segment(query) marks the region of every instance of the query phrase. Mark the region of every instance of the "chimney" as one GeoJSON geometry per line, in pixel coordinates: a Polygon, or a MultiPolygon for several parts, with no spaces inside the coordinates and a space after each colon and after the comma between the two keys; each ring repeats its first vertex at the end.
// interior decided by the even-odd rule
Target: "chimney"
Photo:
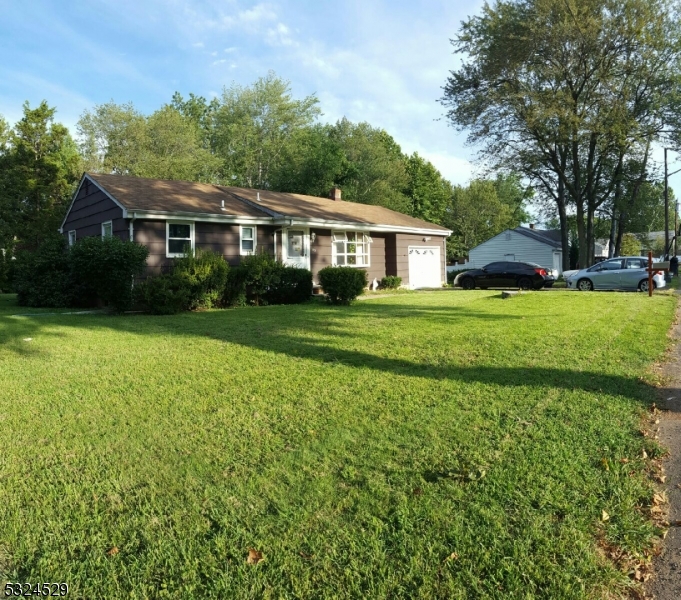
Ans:
{"type": "Polygon", "coordinates": [[[331,200],[337,201],[341,200],[341,190],[339,187],[335,186],[331,189],[329,196],[331,200]]]}
{"type": "Polygon", "coordinates": [[[533,230],[535,229],[535,225],[534,223],[530,223],[529,226],[529,228],[533,230]]]}

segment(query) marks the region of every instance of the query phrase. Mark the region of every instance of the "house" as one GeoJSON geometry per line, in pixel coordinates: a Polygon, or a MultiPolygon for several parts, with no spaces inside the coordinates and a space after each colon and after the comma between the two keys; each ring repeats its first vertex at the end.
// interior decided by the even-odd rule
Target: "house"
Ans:
{"type": "Polygon", "coordinates": [[[535,229],[534,224],[529,227],[520,227],[506,230],[470,250],[468,263],[466,263],[466,268],[480,268],[491,262],[502,261],[531,262],[562,273],[562,252],[560,230],[543,230],[535,229]]]}
{"type": "Polygon", "coordinates": [[[147,245],[149,249],[148,268],[150,272],[160,272],[172,265],[174,258],[182,256],[186,248],[212,250],[222,254],[230,265],[237,265],[243,256],[259,252],[275,255],[286,263],[311,270],[316,281],[319,270],[330,265],[343,265],[366,269],[370,282],[388,275],[401,276],[404,285],[411,288],[440,287],[445,280],[446,238],[452,233],[443,227],[378,206],[342,201],[340,189],[334,188],[329,198],[223,186],[192,182],[147,179],[116,175],[85,173],[81,180],[60,229],[71,245],[84,236],[113,235],[147,245]]]}

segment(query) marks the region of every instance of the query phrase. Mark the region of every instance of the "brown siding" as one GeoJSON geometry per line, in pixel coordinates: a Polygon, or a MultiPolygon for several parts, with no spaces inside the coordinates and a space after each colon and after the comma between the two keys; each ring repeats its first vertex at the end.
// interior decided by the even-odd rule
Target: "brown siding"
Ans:
{"type": "MultiPolygon", "coordinates": [[[[309,233],[316,233],[315,243],[311,243],[311,267],[314,281],[318,282],[317,274],[324,267],[332,265],[332,234],[331,230],[325,229],[311,229],[309,233]]],[[[366,270],[370,284],[375,277],[378,281],[386,275],[386,234],[370,232],[373,241],[370,245],[370,265],[366,270]]]]}
{"type": "Polygon", "coordinates": [[[85,181],[81,187],[68,215],[63,227],[64,236],[68,236],[68,231],[75,230],[77,239],[101,235],[101,224],[108,221],[112,221],[113,233],[123,239],[129,239],[127,223],[122,217],[123,213],[121,208],[93,183],[85,181]]]}
{"type": "MultiPolygon", "coordinates": [[[[222,254],[227,262],[232,266],[238,265],[240,261],[240,225],[202,222],[195,222],[195,250],[209,250],[222,254]]],[[[147,263],[149,271],[158,272],[172,265],[174,259],[166,257],[166,221],[158,220],[135,220],[134,225],[134,241],[148,246],[150,251],[147,263]]],[[[256,251],[261,252],[273,253],[273,232],[275,228],[261,225],[257,227],[257,242],[256,251]]]]}
{"type": "Polygon", "coordinates": [[[402,278],[402,285],[409,285],[408,246],[416,246],[431,247],[436,246],[440,247],[441,270],[442,282],[446,281],[445,269],[446,253],[445,243],[446,237],[430,235],[430,241],[423,241],[423,235],[409,234],[394,234],[394,251],[392,246],[393,242],[391,240],[387,245],[389,249],[387,253],[386,262],[388,266],[388,273],[392,275],[396,275],[402,278]]]}

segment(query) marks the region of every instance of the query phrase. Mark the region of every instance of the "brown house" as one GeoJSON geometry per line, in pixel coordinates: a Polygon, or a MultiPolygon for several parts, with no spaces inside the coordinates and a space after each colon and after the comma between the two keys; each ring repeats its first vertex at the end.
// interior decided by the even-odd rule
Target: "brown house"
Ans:
{"type": "Polygon", "coordinates": [[[390,274],[402,277],[403,284],[412,288],[440,286],[445,280],[445,239],[451,232],[443,227],[381,207],[342,201],[338,187],[326,198],[181,181],[171,181],[86,173],[80,183],[60,229],[72,245],[80,237],[114,235],[149,246],[148,269],[157,272],[168,266],[189,247],[193,249],[208,249],[221,253],[232,266],[238,264],[241,256],[263,251],[275,255],[286,263],[310,269],[315,280],[320,269],[330,265],[345,265],[366,269],[370,281],[390,274]]]}

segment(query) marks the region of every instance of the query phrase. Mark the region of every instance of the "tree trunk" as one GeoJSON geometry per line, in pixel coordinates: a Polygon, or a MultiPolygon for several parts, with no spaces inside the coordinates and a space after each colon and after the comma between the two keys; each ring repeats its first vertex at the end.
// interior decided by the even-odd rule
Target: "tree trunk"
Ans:
{"type": "Polygon", "coordinates": [[[581,202],[576,202],[577,233],[579,246],[578,263],[579,268],[585,268],[589,266],[588,262],[587,245],[584,217],[584,209],[581,202]]]}
{"type": "Polygon", "coordinates": [[[608,252],[608,258],[613,258],[614,254],[615,246],[615,240],[617,233],[617,221],[616,212],[614,207],[611,218],[611,224],[609,237],[608,252]]]}
{"type": "Polygon", "coordinates": [[[615,246],[614,256],[617,257],[621,255],[621,246],[627,217],[627,213],[623,212],[619,214],[616,243],[615,246]]]}

